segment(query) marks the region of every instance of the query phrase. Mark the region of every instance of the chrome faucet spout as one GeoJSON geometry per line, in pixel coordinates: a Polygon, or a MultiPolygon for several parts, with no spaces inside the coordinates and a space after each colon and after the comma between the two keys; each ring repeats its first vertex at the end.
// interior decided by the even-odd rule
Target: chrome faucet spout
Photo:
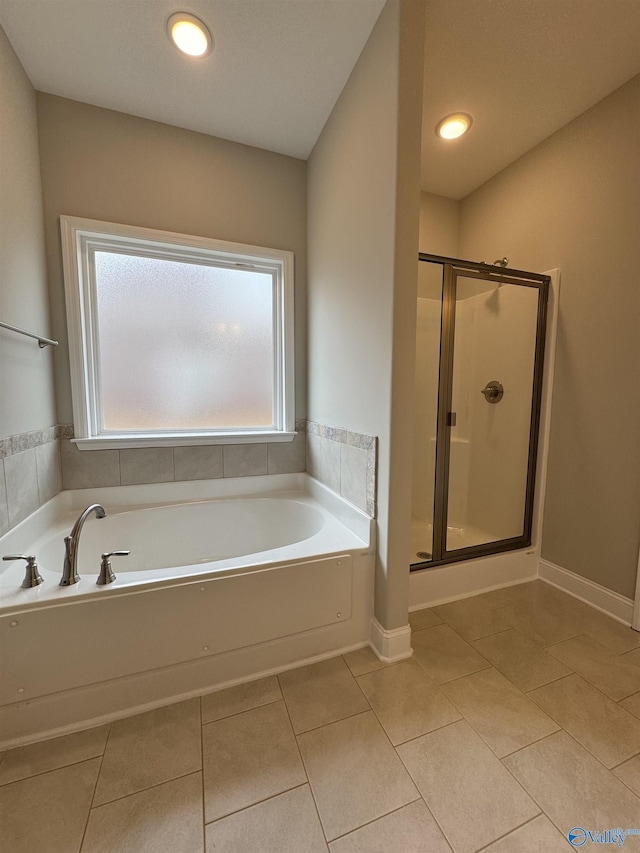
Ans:
{"type": "Polygon", "coordinates": [[[84,524],[89,515],[95,512],[96,518],[105,518],[106,512],[102,506],[96,503],[89,506],[83,511],[74,524],[70,534],[64,539],[65,547],[65,554],[62,577],[59,585],[64,586],[72,585],[81,580],[77,570],[77,557],[80,535],[84,524]]]}

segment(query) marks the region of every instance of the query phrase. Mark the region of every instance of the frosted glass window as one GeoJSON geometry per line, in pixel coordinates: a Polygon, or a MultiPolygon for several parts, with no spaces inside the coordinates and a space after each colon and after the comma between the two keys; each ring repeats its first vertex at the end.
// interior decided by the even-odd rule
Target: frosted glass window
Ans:
{"type": "Polygon", "coordinates": [[[271,273],[110,252],[96,251],[94,256],[98,331],[97,339],[103,431],[209,430],[274,426],[274,343],[273,339],[274,281],[271,273]]]}
{"type": "Polygon", "coordinates": [[[162,446],[293,440],[295,433],[294,369],[293,253],[287,251],[72,217],[60,216],[69,343],[75,440],[79,448],[162,446]]]}

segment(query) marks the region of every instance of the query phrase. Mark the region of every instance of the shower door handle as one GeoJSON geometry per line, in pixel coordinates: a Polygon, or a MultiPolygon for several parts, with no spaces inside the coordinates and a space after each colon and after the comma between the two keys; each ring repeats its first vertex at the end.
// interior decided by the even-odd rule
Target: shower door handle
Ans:
{"type": "Polygon", "coordinates": [[[456,412],[448,412],[447,415],[447,426],[451,427],[455,427],[456,426],[457,414],[456,412]]]}

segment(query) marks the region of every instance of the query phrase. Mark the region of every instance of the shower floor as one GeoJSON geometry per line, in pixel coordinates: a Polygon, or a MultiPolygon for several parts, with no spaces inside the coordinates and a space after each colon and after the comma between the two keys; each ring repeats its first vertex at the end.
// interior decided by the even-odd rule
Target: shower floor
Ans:
{"type": "MultiPolygon", "coordinates": [[[[495,541],[496,537],[484,530],[471,526],[463,527],[447,527],[447,550],[454,550],[495,541]]],[[[411,549],[409,563],[413,564],[427,561],[430,557],[418,556],[418,552],[424,552],[431,554],[432,550],[433,532],[431,523],[414,520],[412,524],[411,549]]]]}

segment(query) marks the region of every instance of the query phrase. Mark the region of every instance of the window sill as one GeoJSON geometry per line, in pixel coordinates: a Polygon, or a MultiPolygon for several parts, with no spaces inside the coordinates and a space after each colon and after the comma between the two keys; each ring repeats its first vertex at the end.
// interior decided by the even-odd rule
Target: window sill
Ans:
{"type": "Polygon", "coordinates": [[[98,436],[72,439],[80,451],[87,450],[121,449],[154,447],[200,446],[209,445],[269,443],[284,442],[291,442],[298,433],[294,431],[290,432],[276,431],[258,431],[238,433],[212,433],[160,435],[141,434],[127,435],[98,436]]]}

